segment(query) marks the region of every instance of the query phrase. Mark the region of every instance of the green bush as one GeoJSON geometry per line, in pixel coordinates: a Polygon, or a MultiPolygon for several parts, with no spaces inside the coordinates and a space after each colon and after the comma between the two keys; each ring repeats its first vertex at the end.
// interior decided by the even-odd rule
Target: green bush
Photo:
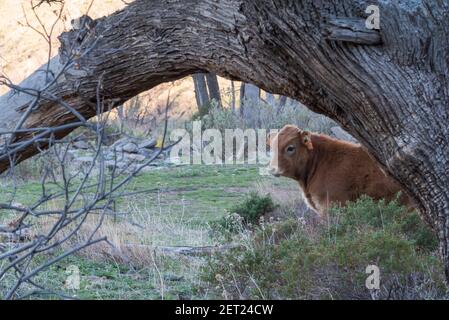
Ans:
{"type": "Polygon", "coordinates": [[[246,248],[214,255],[209,260],[208,266],[204,270],[204,279],[217,287],[217,294],[226,298],[269,299],[427,299],[446,297],[443,272],[435,247],[435,236],[415,213],[408,213],[395,202],[390,203],[376,202],[368,198],[363,198],[342,208],[332,210],[328,223],[322,224],[305,223],[295,219],[289,219],[279,223],[263,224],[256,231],[246,248]],[[365,272],[367,265],[377,265],[381,273],[381,289],[372,291],[368,290],[364,284],[368,275],[365,272]]]}
{"type": "Polygon", "coordinates": [[[265,196],[261,196],[256,193],[250,193],[244,200],[244,201],[232,207],[226,215],[220,219],[211,223],[211,230],[214,235],[222,235],[227,239],[231,238],[236,233],[243,230],[250,225],[257,225],[262,217],[266,214],[274,210],[276,208],[272,199],[269,195],[265,196]]]}
{"type": "Polygon", "coordinates": [[[342,234],[346,234],[356,230],[367,229],[371,231],[380,230],[387,232],[402,234],[415,245],[416,249],[423,250],[436,250],[438,247],[438,242],[432,230],[426,225],[425,225],[417,212],[408,212],[401,207],[397,200],[391,202],[387,204],[382,200],[378,202],[366,196],[362,196],[359,200],[349,203],[345,208],[337,207],[331,209],[330,214],[334,228],[330,229],[334,236],[337,237],[342,234]]]}
{"type": "Polygon", "coordinates": [[[253,191],[243,202],[234,206],[230,210],[230,212],[235,213],[242,217],[244,224],[257,224],[260,218],[266,214],[274,210],[275,206],[272,199],[269,195],[261,196],[253,191]]]}

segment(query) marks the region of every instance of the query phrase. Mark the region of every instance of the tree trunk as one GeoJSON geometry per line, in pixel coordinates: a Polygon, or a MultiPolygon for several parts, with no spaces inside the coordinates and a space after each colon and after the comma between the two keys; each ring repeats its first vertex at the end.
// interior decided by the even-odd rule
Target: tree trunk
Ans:
{"type": "MultiPolygon", "coordinates": [[[[98,20],[94,35],[78,47],[82,54],[77,60],[77,67],[71,66],[47,92],[22,127],[50,127],[75,121],[75,116],[49,98],[48,94],[61,98],[85,117],[94,116],[98,80],[102,78],[101,95],[114,106],[163,82],[175,80],[197,72],[213,72],[221,76],[250,83],[267,91],[296,99],[314,111],[330,116],[363,144],[384,169],[392,175],[415,200],[426,221],[437,228],[447,277],[449,280],[449,106],[449,40],[447,36],[449,3],[445,1],[379,1],[381,31],[364,29],[365,9],[374,2],[370,0],[259,0],[204,0],[150,1],[136,0],[123,10],[98,20]]],[[[13,97],[9,94],[0,99],[0,126],[3,130],[15,128],[31,97],[23,93],[13,97]]],[[[74,33],[62,34],[60,56],[53,59],[51,69],[57,72],[73,45],[74,33]]],[[[36,143],[16,153],[16,161],[21,161],[37,153],[36,143]]],[[[0,171],[10,167],[10,158],[4,149],[0,161],[0,171]]],[[[36,72],[25,85],[36,87],[43,72],[36,72]]],[[[16,135],[15,140],[29,139],[30,134],[16,135]]],[[[71,128],[57,133],[60,138],[70,132],[71,128]]]]}
{"type": "Polygon", "coordinates": [[[221,101],[221,97],[219,85],[217,75],[213,73],[207,73],[206,76],[207,84],[209,91],[209,95],[211,100],[215,100],[218,106],[218,107],[222,107],[221,101]]]}
{"type": "Polygon", "coordinates": [[[239,113],[242,117],[243,116],[244,110],[245,92],[245,83],[242,82],[240,86],[239,104],[239,113]]]}
{"type": "Polygon", "coordinates": [[[208,113],[208,106],[210,102],[209,96],[206,83],[205,74],[201,73],[197,73],[192,76],[193,77],[195,94],[196,99],[199,113],[200,115],[204,115],[208,113]]]}
{"type": "Polygon", "coordinates": [[[231,80],[231,107],[233,112],[235,112],[236,104],[236,98],[235,89],[235,85],[234,81],[231,80]]]}
{"type": "Polygon", "coordinates": [[[260,97],[260,88],[254,85],[249,83],[245,83],[244,86],[245,86],[244,93],[244,98],[245,102],[249,102],[255,104],[259,103],[260,97]]]}
{"type": "Polygon", "coordinates": [[[268,92],[266,92],[266,100],[267,104],[271,106],[275,106],[276,105],[276,101],[274,95],[268,92]]]}
{"type": "Polygon", "coordinates": [[[288,98],[285,96],[280,96],[279,99],[279,108],[283,108],[286,105],[287,101],[288,98]]]}
{"type": "Polygon", "coordinates": [[[248,83],[242,83],[241,87],[240,98],[240,113],[243,117],[245,114],[245,105],[254,106],[258,105],[258,104],[260,100],[260,88],[252,84],[248,83]]]}

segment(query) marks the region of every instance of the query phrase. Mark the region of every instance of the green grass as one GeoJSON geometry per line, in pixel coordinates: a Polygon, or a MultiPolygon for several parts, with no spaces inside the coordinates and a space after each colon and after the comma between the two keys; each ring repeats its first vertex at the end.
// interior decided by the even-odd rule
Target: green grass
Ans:
{"type": "Polygon", "coordinates": [[[254,183],[263,179],[272,179],[261,177],[258,173],[258,167],[252,166],[191,166],[187,167],[177,167],[170,169],[157,170],[139,176],[131,183],[127,189],[131,192],[135,190],[150,189],[148,194],[142,195],[148,199],[157,202],[161,195],[164,203],[170,203],[175,215],[181,215],[182,207],[181,201],[182,199],[189,204],[190,217],[199,225],[208,223],[220,217],[237,202],[245,197],[254,183]]]}
{"type": "MultiPolygon", "coordinates": [[[[175,266],[172,267],[165,265],[162,274],[157,274],[153,266],[144,267],[139,269],[133,269],[126,265],[115,264],[108,261],[100,262],[92,261],[75,256],[72,256],[50,267],[47,271],[40,274],[35,278],[35,281],[75,299],[130,299],[134,300],[173,299],[191,298],[200,297],[198,289],[191,284],[184,276],[178,276],[176,272],[182,272],[175,266]],[[79,290],[72,290],[68,289],[60,290],[56,288],[63,288],[68,275],[67,271],[74,266],[78,268],[81,281],[79,290]]],[[[38,295],[32,298],[58,299],[59,298],[56,294],[44,295],[46,296],[38,295]]]]}
{"type": "MultiPolygon", "coordinates": [[[[129,211],[129,219],[145,227],[144,232],[130,242],[162,246],[192,245],[196,246],[216,244],[217,240],[208,234],[209,224],[224,216],[233,205],[243,200],[253,188],[255,183],[273,178],[260,176],[258,166],[197,166],[165,168],[139,174],[126,188],[126,192],[147,191],[117,201],[117,211],[129,211]],[[151,234],[145,234],[147,229],[151,230],[151,234]]],[[[131,265],[111,259],[92,259],[88,256],[78,254],[60,262],[39,275],[36,280],[47,287],[60,290],[67,276],[65,272],[68,266],[74,265],[79,268],[81,276],[81,288],[69,294],[82,299],[203,299],[208,290],[202,290],[203,285],[199,275],[200,266],[204,263],[204,258],[161,256],[148,265],[131,265]]],[[[41,184],[36,181],[19,182],[14,202],[28,205],[34,203],[41,195],[41,184]]],[[[10,201],[11,184],[5,183],[6,187],[0,197],[0,202],[10,201]]],[[[10,213],[0,211],[0,220],[10,220],[10,213]]],[[[117,223],[118,228],[125,228],[120,219],[117,223]]],[[[46,257],[41,257],[34,262],[37,264],[46,257]]],[[[49,192],[57,189],[49,185],[49,192]]],[[[0,284],[1,292],[7,289],[0,284]]],[[[8,281],[4,281],[3,286],[7,286],[8,281]]],[[[49,299],[57,296],[44,296],[49,299]]],[[[36,296],[32,298],[43,298],[43,296],[36,296]]]]}
{"type": "MultiPolygon", "coordinates": [[[[335,208],[330,215],[329,224],[317,225],[308,219],[298,220],[294,205],[286,200],[298,196],[295,181],[259,175],[258,166],[205,166],[169,167],[139,174],[126,188],[127,192],[147,191],[120,199],[117,204],[117,211],[129,213],[126,219],[108,220],[110,230],[118,229],[125,242],[153,246],[203,246],[234,242],[242,244],[244,248],[214,255],[210,258],[146,253],[149,259],[133,258],[128,262],[94,248],[62,260],[37,276],[34,280],[50,289],[60,291],[67,277],[66,270],[72,266],[79,267],[81,279],[80,290],[64,292],[68,295],[83,299],[150,299],[277,298],[296,299],[309,298],[316,299],[371,298],[363,283],[366,279],[365,268],[368,264],[377,264],[381,269],[383,282],[396,298],[443,298],[442,269],[438,259],[436,238],[416,214],[407,213],[395,203],[377,203],[365,198],[351,204],[346,208],[335,208]],[[264,212],[280,208],[286,212],[280,222],[264,221],[248,225],[243,222],[245,216],[256,222],[264,212]],[[217,231],[214,227],[224,217],[231,217],[241,226],[228,235],[223,228],[217,231]],[[273,198],[265,197],[265,190],[257,197],[250,193],[267,183],[273,198]],[[137,228],[128,222],[142,226],[137,228]]],[[[16,202],[31,204],[41,196],[40,182],[26,180],[18,185],[16,202]]],[[[3,181],[3,191],[0,195],[0,203],[9,200],[12,185],[3,181]]],[[[10,274],[0,282],[0,295],[6,291],[11,282],[10,274]]],[[[11,218],[10,213],[3,211],[0,215],[0,222],[11,218]]],[[[56,295],[36,295],[32,299],[50,298],[59,299],[56,295]]],[[[48,256],[38,256],[33,266],[43,262],[48,256]]],[[[385,299],[385,288],[378,297],[385,299]]]]}

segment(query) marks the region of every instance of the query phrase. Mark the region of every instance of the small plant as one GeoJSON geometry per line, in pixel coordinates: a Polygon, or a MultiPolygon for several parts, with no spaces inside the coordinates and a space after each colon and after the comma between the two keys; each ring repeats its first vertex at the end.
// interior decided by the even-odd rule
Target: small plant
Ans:
{"type": "Polygon", "coordinates": [[[235,213],[227,213],[225,216],[218,220],[212,222],[210,226],[212,232],[212,236],[218,237],[223,236],[225,239],[230,240],[234,234],[238,233],[244,229],[244,225],[242,221],[242,217],[235,213]]]}
{"type": "Polygon", "coordinates": [[[274,210],[275,208],[273,201],[269,195],[261,196],[253,191],[243,202],[232,207],[230,211],[237,214],[242,217],[244,224],[257,224],[262,216],[274,210]]]}
{"type": "Polygon", "coordinates": [[[228,239],[234,234],[243,230],[250,225],[257,225],[262,217],[266,214],[274,210],[276,207],[272,199],[269,195],[265,196],[261,196],[254,192],[249,194],[243,202],[232,207],[230,211],[226,213],[226,215],[220,219],[211,223],[211,229],[213,234],[223,236],[228,239]]]}

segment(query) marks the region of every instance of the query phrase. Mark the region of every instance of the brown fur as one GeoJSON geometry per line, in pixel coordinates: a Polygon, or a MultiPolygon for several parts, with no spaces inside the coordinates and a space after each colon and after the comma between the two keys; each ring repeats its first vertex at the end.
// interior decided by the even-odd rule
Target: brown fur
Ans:
{"type": "MultiPolygon", "coordinates": [[[[334,139],[326,135],[315,134],[303,131],[293,125],[287,125],[274,137],[270,141],[272,156],[270,167],[271,173],[277,176],[281,175],[298,181],[309,206],[323,217],[332,205],[344,205],[348,201],[353,201],[365,194],[377,200],[382,199],[389,201],[393,200],[401,189],[397,183],[383,172],[360,145],[334,139]]],[[[412,204],[411,200],[403,191],[399,201],[410,208],[412,204]]]]}

